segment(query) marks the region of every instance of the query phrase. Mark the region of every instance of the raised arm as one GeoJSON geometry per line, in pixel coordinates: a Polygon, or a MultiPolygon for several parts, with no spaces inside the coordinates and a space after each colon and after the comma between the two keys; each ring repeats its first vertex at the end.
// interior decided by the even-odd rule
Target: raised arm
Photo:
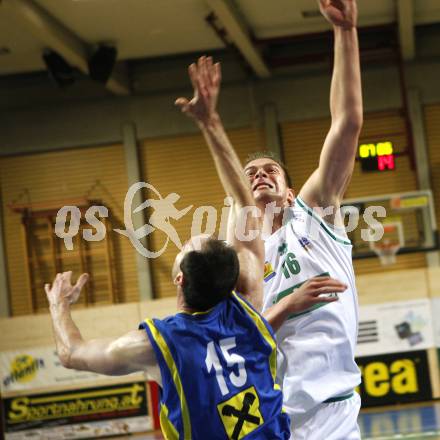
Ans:
{"type": "MultiPolygon", "coordinates": [[[[176,104],[181,108],[182,112],[193,118],[201,130],[211,152],[217,171],[226,194],[232,197],[234,202],[232,209],[231,224],[240,223],[240,216],[243,212],[243,207],[256,207],[248,180],[244,174],[240,161],[225,131],[216,107],[221,83],[221,69],[219,63],[213,64],[212,57],[201,57],[196,64],[189,65],[189,74],[194,90],[194,95],[192,99],[180,98],[176,100],[176,104]]],[[[263,288],[262,283],[264,268],[264,246],[259,232],[255,238],[248,240],[242,240],[239,233],[228,234],[232,238],[231,243],[236,249],[240,263],[240,274],[237,289],[242,294],[260,311],[262,304],[263,288]]],[[[260,231],[261,217],[253,217],[250,213],[246,218],[245,226],[242,235],[247,236],[249,231],[260,231]]]]}
{"type": "Polygon", "coordinates": [[[320,0],[320,10],[325,17],[334,27],[334,66],[330,96],[331,126],[324,143],[320,158],[318,167],[300,191],[300,196],[312,207],[323,207],[332,206],[338,208],[351,178],[354,167],[359,135],[363,121],[361,80],[357,28],[357,7],[356,0],[320,0]]]}
{"type": "Polygon", "coordinates": [[[124,375],[139,371],[147,372],[155,380],[160,382],[160,376],[154,351],[145,332],[141,331],[132,331],[123,336],[116,339],[96,339],[85,341],[71,316],[70,305],[76,302],[84,285],[88,279],[88,274],[82,274],[75,285],[71,286],[71,279],[72,271],[57,275],[52,285],[46,284],[45,289],[48,298],[58,356],[63,366],[70,369],[84,370],[107,375],[124,375]]]}

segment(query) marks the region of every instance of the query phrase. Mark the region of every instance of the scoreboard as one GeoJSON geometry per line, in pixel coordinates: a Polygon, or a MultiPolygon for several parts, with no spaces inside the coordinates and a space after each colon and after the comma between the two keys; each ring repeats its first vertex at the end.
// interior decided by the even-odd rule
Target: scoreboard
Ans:
{"type": "Polygon", "coordinates": [[[363,144],[359,146],[359,157],[361,164],[362,171],[370,172],[373,171],[387,171],[395,169],[395,159],[394,150],[392,142],[384,142],[363,144]]]}

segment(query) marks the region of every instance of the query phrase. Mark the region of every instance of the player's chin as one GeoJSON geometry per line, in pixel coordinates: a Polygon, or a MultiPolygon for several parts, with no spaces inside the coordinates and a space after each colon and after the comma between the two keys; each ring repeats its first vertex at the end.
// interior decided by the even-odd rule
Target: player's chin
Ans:
{"type": "Polygon", "coordinates": [[[254,199],[257,204],[268,204],[277,201],[281,198],[281,196],[272,190],[268,188],[263,188],[265,189],[258,189],[253,192],[254,199]]]}

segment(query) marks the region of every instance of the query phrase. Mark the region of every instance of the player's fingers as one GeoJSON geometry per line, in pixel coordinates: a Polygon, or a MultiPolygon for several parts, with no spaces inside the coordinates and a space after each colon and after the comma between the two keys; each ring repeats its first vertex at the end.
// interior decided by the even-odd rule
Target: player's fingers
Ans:
{"type": "Polygon", "coordinates": [[[203,91],[204,83],[205,85],[204,74],[204,57],[200,57],[197,64],[197,83],[198,89],[201,93],[203,91]]]}
{"type": "Polygon", "coordinates": [[[339,0],[330,0],[330,4],[340,10],[344,10],[345,9],[345,5],[343,1],[339,0]]]}
{"type": "Polygon", "coordinates": [[[323,294],[330,293],[344,292],[346,289],[346,287],[344,286],[339,286],[334,285],[330,286],[327,286],[319,288],[313,291],[312,296],[314,296],[316,297],[323,294]]]}
{"type": "Polygon", "coordinates": [[[328,280],[330,281],[320,284],[318,288],[339,288],[346,289],[347,287],[347,285],[336,280],[328,280]]]}
{"type": "Polygon", "coordinates": [[[320,283],[325,282],[331,279],[330,276],[319,276],[321,277],[316,277],[309,280],[307,281],[310,283],[316,284],[320,283]]]}
{"type": "Polygon", "coordinates": [[[213,81],[214,83],[215,75],[216,75],[215,68],[215,64],[212,57],[209,57],[209,70],[212,83],[213,81]]]}
{"type": "Polygon", "coordinates": [[[221,65],[218,61],[214,66],[214,85],[217,86],[220,84],[222,78],[221,65]]]}
{"type": "Polygon", "coordinates": [[[309,280],[305,283],[312,288],[312,289],[320,287],[323,285],[327,284],[331,279],[329,276],[323,276],[321,277],[316,277],[309,280]]]}
{"type": "Polygon", "coordinates": [[[202,81],[203,84],[204,80],[204,61],[205,57],[203,56],[201,56],[198,61],[197,66],[198,80],[199,86],[202,81]]]}
{"type": "Polygon", "coordinates": [[[77,287],[80,291],[82,288],[88,280],[89,279],[89,275],[87,273],[83,273],[78,279],[76,284],[75,287],[76,289],[77,287]]]}
{"type": "Polygon", "coordinates": [[[213,59],[210,55],[210,57],[207,57],[206,62],[207,81],[211,87],[213,84],[214,75],[213,64],[213,59]]]}
{"type": "Polygon", "coordinates": [[[331,280],[331,279],[321,283],[316,283],[315,286],[317,288],[328,287],[347,288],[347,285],[337,280],[331,280]]]}
{"type": "Polygon", "coordinates": [[[208,69],[208,62],[207,57],[202,57],[201,66],[201,75],[203,82],[203,86],[205,89],[210,85],[210,81],[208,69]]]}
{"type": "Polygon", "coordinates": [[[339,297],[337,296],[329,296],[325,297],[320,297],[314,298],[314,302],[317,303],[329,303],[334,302],[339,300],[339,297]]]}
{"type": "Polygon", "coordinates": [[[194,90],[197,90],[198,87],[197,82],[197,67],[195,63],[193,63],[188,67],[188,71],[191,82],[192,85],[194,90]]]}
{"type": "Polygon", "coordinates": [[[175,99],[175,105],[179,107],[183,110],[183,108],[187,106],[189,102],[190,101],[186,98],[182,97],[175,99]]]}
{"type": "Polygon", "coordinates": [[[203,77],[202,66],[202,58],[204,57],[200,57],[197,63],[192,65],[193,67],[190,66],[192,73],[191,79],[194,90],[196,95],[200,95],[204,93],[203,92],[205,88],[205,82],[203,77]]]}
{"type": "Polygon", "coordinates": [[[49,295],[50,291],[50,284],[46,283],[44,286],[44,289],[47,295],[49,295]]]}
{"type": "Polygon", "coordinates": [[[63,278],[62,274],[61,273],[57,273],[56,277],[53,284],[55,285],[53,286],[60,286],[62,284],[63,278]]]}
{"type": "Polygon", "coordinates": [[[316,278],[314,279],[315,283],[314,284],[319,286],[326,285],[346,285],[337,279],[329,277],[324,277],[326,278],[316,278]]]}
{"type": "Polygon", "coordinates": [[[327,6],[328,2],[328,0],[318,0],[318,3],[321,9],[321,10],[327,6]]]}

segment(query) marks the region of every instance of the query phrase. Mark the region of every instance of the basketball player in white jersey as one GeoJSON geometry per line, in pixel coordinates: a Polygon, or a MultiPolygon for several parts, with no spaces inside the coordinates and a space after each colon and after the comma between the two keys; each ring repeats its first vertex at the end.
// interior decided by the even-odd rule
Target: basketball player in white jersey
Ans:
{"type": "MultiPolygon", "coordinates": [[[[284,405],[292,420],[292,440],[344,440],[360,438],[357,420],[361,400],[354,390],[360,382],[360,373],[354,359],[358,320],[357,298],[351,254],[351,246],[339,215],[339,208],[353,171],[358,139],[362,124],[362,102],[357,24],[357,5],[355,0],[319,0],[322,15],[332,24],[334,31],[334,68],[330,93],[331,126],[323,147],[317,168],[296,196],[283,165],[277,160],[263,155],[248,162],[245,167],[245,172],[251,185],[257,205],[263,212],[271,202],[279,211],[273,218],[271,234],[265,243],[266,262],[264,314],[277,332],[277,339],[279,347],[278,378],[283,387],[284,405]],[[335,283],[335,292],[341,292],[340,285],[346,285],[347,289],[337,301],[324,301],[305,313],[295,315],[289,307],[289,302],[296,289],[313,288],[328,292],[331,283],[335,283]],[[341,283],[337,288],[334,279],[341,283]]],[[[195,65],[190,66],[189,72],[195,91],[194,99],[179,98],[175,103],[196,120],[210,147],[221,151],[216,160],[221,160],[233,151],[216,109],[220,81],[219,66],[212,64],[212,59],[201,57],[198,71],[195,65]]],[[[302,147],[297,145],[299,155],[302,147]]],[[[241,181],[237,175],[236,185],[241,181]]]]}

